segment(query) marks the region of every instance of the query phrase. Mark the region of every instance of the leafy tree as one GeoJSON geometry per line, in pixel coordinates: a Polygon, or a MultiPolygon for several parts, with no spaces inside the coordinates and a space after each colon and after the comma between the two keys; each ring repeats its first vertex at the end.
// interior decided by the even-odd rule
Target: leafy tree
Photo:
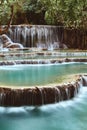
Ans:
{"type": "Polygon", "coordinates": [[[6,24],[9,24],[4,28],[0,27],[0,35],[7,32],[9,27],[12,22],[13,14],[13,10],[14,8],[12,4],[11,6],[8,0],[1,0],[0,3],[1,7],[0,5],[0,14],[1,12],[0,18],[0,22],[2,25],[2,18],[3,20],[8,20],[6,19],[5,18],[6,18],[8,17],[5,17],[9,14],[5,13],[8,9],[8,12],[11,12],[10,16],[7,16],[10,17],[9,20],[10,21],[6,24]],[[8,5],[10,7],[10,11],[8,7],[8,5]],[[3,19],[3,16],[4,18],[4,19],[3,19]]]}
{"type": "Polygon", "coordinates": [[[13,24],[31,23],[34,24],[46,24],[59,25],[63,25],[67,27],[75,27],[75,28],[79,27],[86,28],[87,26],[87,0],[0,0],[0,24],[7,24],[10,18],[11,14],[11,7],[13,4],[14,8],[14,17],[13,24]]]}

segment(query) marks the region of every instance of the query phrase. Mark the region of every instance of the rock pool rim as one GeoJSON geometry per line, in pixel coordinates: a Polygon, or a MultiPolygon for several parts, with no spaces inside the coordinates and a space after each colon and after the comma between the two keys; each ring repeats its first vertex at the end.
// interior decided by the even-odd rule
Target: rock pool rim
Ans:
{"type": "MultiPolygon", "coordinates": [[[[50,86],[44,87],[39,87],[27,88],[23,88],[23,87],[19,89],[20,88],[16,89],[12,88],[7,88],[1,87],[0,90],[0,106],[11,107],[30,106],[39,106],[49,104],[58,103],[58,102],[67,100],[71,99],[75,97],[79,91],[80,85],[81,85],[80,83],[82,79],[83,81],[83,85],[87,84],[84,77],[80,75],[78,79],[76,79],[76,81],[72,83],[73,82],[69,83],[60,85],[58,85],[51,87],[50,86]]],[[[24,64],[31,64],[32,61],[32,64],[38,64],[34,61],[33,63],[32,59],[30,63],[30,60],[20,60],[18,61],[4,61],[0,62],[0,64],[1,66],[6,65],[24,64]]],[[[79,59],[73,58],[75,59],[69,58],[71,59],[67,58],[63,58],[65,59],[57,59],[56,61],[52,59],[51,63],[55,63],[59,62],[57,63],[74,62],[87,62],[87,59],[79,59]]],[[[44,64],[43,62],[40,64],[44,64]]],[[[87,75],[83,75],[86,76],[87,76],[87,75]]],[[[45,59],[44,61],[46,61],[45,59]]],[[[46,63],[47,65],[47,62],[46,63]]]]}
{"type": "MultiPolygon", "coordinates": [[[[39,87],[29,88],[22,88],[18,89],[8,88],[2,88],[1,86],[0,91],[0,106],[11,107],[29,106],[39,106],[49,104],[58,103],[58,102],[67,100],[71,99],[75,97],[79,91],[80,85],[81,85],[80,83],[83,78],[84,84],[84,85],[86,84],[85,79],[85,78],[80,75],[78,79],[75,82],[71,83],[64,84],[52,87],[43,87],[37,88],[39,87]]],[[[86,74],[85,76],[87,76],[86,74]]]]}

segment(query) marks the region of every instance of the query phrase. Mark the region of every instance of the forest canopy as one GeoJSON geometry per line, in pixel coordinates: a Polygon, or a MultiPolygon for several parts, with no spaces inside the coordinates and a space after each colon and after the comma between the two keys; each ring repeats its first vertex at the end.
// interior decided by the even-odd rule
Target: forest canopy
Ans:
{"type": "Polygon", "coordinates": [[[0,25],[6,25],[8,22],[10,18],[12,12],[11,11],[11,6],[14,6],[14,16],[12,22],[12,24],[45,24],[56,25],[69,27],[73,27],[77,28],[78,27],[87,28],[87,0],[0,0],[0,25]]]}

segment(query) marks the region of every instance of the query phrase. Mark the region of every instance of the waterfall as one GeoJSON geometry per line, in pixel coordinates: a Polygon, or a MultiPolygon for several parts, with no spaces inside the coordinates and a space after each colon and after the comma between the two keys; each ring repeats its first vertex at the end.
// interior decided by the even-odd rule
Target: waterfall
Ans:
{"type": "Polygon", "coordinates": [[[59,88],[55,87],[54,90],[55,88],[55,103],[61,101],[61,94],[59,88]]]}
{"type": "Polygon", "coordinates": [[[74,92],[74,96],[76,96],[78,92],[78,87],[74,86],[74,90],[75,88],[74,92]]]}
{"type": "Polygon", "coordinates": [[[83,86],[87,86],[87,75],[83,75],[82,78],[82,84],[83,86]]]}
{"type": "Polygon", "coordinates": [[[11,25],[8,31],[8,35],[12,40],[12,41],[16,43],[20,43],[24,45],[22,46],[29,47],[36,47],[50,50],[57,49],[59,49],[62,44],[63,46],[62,42],[63,28],[63,27],[52,26],[40,25],[34,25],[31,27],[27,25],[13,25],[12,27],[11,25]]]}
{"type": "MultiPolygon", "coordinates": [[[[37,106],[49,104],[56,103],[62,101],[71,99],[75,97],[79,91],[80,84],[78,83],[79,81],[79,79],[77,83],[77,81],[73,84],[74,83],[70,83],[65,85],[56,86],[52,87],[40,87],[42,88],[36,87],[32,88],[18,89],[4,88],[0,88],[0,106],[28,106],[26,105],[31,106],[31,105],[33,106],[37,106]]],[[[86,84],[84,85],[87,86],[87,76],[85,75],[83,75],[81,79],[84,79],[85,82],[82,82],[86,84]]],[[[83,85],[85,84],[80,83],[83,85]]]]}
{"type": "Polygon", "coordinates": [[[41,94],[42,104],[43,106],[44,102],[44,98],[43,91],[42,89],[39,89],[41,94]]]}
{"type": "Polygon", "coordinates": [[[2,104],[4,95],[2,91],[0,94],[0,106],[2,104]]]}
{"type": "Polygon", "coordinates": [[[65,90],[67,98],[68,99],[70,99],[70,94],[68,90],[68,87],[66,87],[65,90]]]}

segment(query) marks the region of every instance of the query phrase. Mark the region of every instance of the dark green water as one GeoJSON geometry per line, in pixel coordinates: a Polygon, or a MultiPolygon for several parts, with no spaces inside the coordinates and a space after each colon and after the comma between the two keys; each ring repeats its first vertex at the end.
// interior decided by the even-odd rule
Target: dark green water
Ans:
{"type": "Polygon", "coordinates": [[[29,86],[36,85],[34,86],[39,85],[45,85],[50,83],[61,82],[64,77],[65,76],[69,74],[86,73],[87,73],[87,64],[85,63],[68,63],[66,64],[57,64],[51,65],[53,64],[49,65],[51,64],[43,65],[23,65],[7,66],[1,66],[0,69],[0,85],[13,86],[29,86]]]}

